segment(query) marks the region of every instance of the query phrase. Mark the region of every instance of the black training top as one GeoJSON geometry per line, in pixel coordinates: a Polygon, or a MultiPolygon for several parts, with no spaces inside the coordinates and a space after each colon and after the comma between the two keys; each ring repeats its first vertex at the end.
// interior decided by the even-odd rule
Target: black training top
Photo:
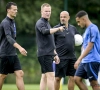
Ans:
{"type": "Polygon", "coordinates": [[[35,31],[36,29],[36,37],[38,49],[37,51],[38,55],[39,58],[39,56],[50,55],[54,55],[54,50],[55,46],[54,42],[54,38],[52,34],[50,34],[50,29],[51,27],[47,19],[41,18],[36,22],[35,31]]]}
{"type": "MultiPolygon", "coordinates": [[[[78,34],[78,32],[76,28],[72,25],[69,24],[68,27],[68,29],[64,28],[66,29],[62,32],[59,31],[54,34],[54,38],[56,47],[56,52],[57,52],[59,57],[61,58],[59,59],[69,59],[76,58],[74,49],[75,45],[74,35],[77,34],[78,34]]],[[[62,25],[60,24],[59,24],[54,27],[58,27],[62,25]]]]}
{"type": "Polygon", "coordinates": [[[17,55],[15,47],[13,45],[16,41],[15,42],[16,32],[14,28],[15,28],[14,25],[15,24],[13,20],[8,17],[7,17],[1,22],[0,27],[0,56],[8,56],[17,55]]]}

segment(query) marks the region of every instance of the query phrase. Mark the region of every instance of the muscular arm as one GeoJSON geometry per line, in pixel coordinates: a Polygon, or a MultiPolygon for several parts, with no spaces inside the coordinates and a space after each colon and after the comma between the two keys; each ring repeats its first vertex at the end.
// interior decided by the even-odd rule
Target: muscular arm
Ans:
{"type": "Polygon", "coordinates": [[[75,61],[74,68],[77,69],[78,68],[79,64],[82,60],[90,51],[93,47],[94,43],[90,42],[89,42],[86,48],[80,56],[76,62],[75,61]]]}

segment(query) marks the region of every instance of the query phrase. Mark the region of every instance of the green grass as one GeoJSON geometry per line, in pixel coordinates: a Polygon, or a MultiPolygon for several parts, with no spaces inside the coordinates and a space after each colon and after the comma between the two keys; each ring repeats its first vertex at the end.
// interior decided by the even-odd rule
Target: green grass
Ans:
{"type": "MultiPolygon", "coordinates": [[[[25,90],[39,90],[39,85],[35,84],[25,84],[25,90]]],[[[17,88],[15,84],[4,84],[2,90],[17,90],[17,88]]],[[[62,85],[62,89],[60,90],[68,90],[66,85],[62,85]]],[[[75,90],[79,90],[77,86],[75,86],[75,90]]],[[[89,90],[91,90],[91,87],[88,87],[89,90]]]]}

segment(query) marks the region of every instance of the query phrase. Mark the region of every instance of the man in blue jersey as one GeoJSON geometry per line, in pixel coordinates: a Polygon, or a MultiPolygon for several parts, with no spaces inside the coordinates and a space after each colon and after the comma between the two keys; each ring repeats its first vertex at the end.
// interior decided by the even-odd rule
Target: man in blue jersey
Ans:
{"type": "Polygon", "coordinates": [[[83,78],[87,79],[88,78],[92,87],[93,90],[100,90],[100,87],[97,81],[98,77],[98,75],[100,64],[100,34],[97,26],[90,21],[88,16],[87,12],[86,12],[82,10],[83,11],[79,11],[76,15],[76,21],[78,25],[82,28],[86,28],[86,29],[83,35],[83,42],[82,49],[82,53],[79,57],[75,64],[74,65],[75,68],[77,69],[74,77],[75,81],[75,82],[80,89],[81,90],[88,90],[88,89],[84,83],[82,81],[83,78]]]}

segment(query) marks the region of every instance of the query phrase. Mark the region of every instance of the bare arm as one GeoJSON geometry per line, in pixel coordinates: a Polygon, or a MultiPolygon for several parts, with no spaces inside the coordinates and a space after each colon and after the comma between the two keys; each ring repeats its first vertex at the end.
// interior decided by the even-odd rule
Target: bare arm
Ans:
{"type": "Polygon", "coordinates": [[[27,51],[17,43],[14,43],[13,46],[19,50],[22,55],[27,56],[27,51]]]}
{"type": "Polygon", "coordinates": [[[56,64],[59,64],[60,62],[60,60],[56,51],[55,49],[54,52],[56,56],[54,58],[56,64]]]}
{"type": "Polygon", "coordinates": [[[74,68],[77,69],[82,59],[87,55],[88,55],[88,54],[93,47],[94,43],[90,42],[89,42],[86,48],[82,54],[80,56],[76,62],[75,61],[74,68]]]}

